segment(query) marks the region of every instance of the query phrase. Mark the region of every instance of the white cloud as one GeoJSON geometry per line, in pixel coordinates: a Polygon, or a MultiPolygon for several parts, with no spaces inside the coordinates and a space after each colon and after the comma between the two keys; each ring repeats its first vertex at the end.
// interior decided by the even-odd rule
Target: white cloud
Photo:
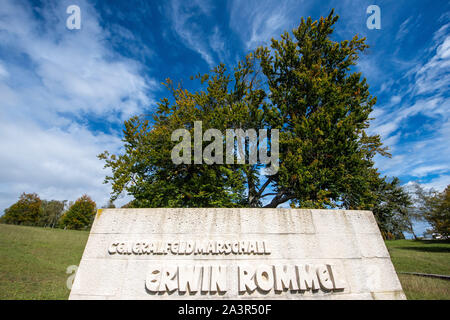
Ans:
{"type": "Polygon", "coordinates": [[[444,172],[449,170],[449,167],[445,165],[441,164],[442,165],[429,165],[419,166],[415,168],[412,170],[411,174],[415,176],[420,177],[426,176],[430,174],[434,174],[444,172]]]}
{"type": "MultiPolygon", "coordinates": [[[[44,17],[51,17],[43,22],[36,20],[28,10],[9,0],[0,6],[0,30],[0,42],[25,60],[17,63],[12,69],[20,69],[17,76],[10,83],[23,81],[18,77],[27,77],[28,81],[26,91],[31,96],[23,97],[22,92],[15,90],[29,109],[31,104],[29,100],[39,97],[44,100],[48,100],[46,110],[53,112],[66,112],[75,114],[81,111],[98,115],[112,115],[115,111],[120,117],[109,117],[108,121],[121,121],[139,110],[142,106],[150,104],[152,100],[145,92],[151,89],[155,83],[139,75],[139,66],[136,62],[118,57],[111,50],[105,41],[108,33],[100,27],[97,16],[91,7],[86,2],[82,7],[82,29],[70,31],[64,27],[66,15],[63,1],[56,6],[49,4],[43,12],[44,17]],[[23,67],[24,61],[28,67],[23,67]]],[[[18,73],[9,72],[11,76],[18,73]]]]}
{"type": "MultiPolygon", "coordinates": [[[[376,160],[377,167],[385,174],[392,176],[407,176],[416,177],[412,179],[418,181],[427,177],[427,175],[434,174],[440,175],[438,179],[443,177],[448,177],[450,153],[450,144],[448,143],[450,135],[450,123],[447,119],[441,126],[437,128],[429,138],[418,141],[412,140],[411,141],[405,140],[400,143],[395,143],[393,150],[393,157],[390,159],[382,157],[377,157],[376,160]]],[[[445,178],[439,182],[444,184],[445,178]]],[[[447,178],[447,184],[450,183],[447,178]]]]}
{"type": "Polygon", "coordinates": [[[0,208],[5,208],[15,201],[22,192],[36,192],[43,198],[50,199],[73,200],[85,193],[91,196],[101,205],[106,204],[110,188],[102,183],[105,176],[109,172],[103,169],[103,164],[95,157],[104,150],[117,150],[121,144],[120,138],[109,135],[101,134],[95,135],[85,128],[72,124],[68,130],[62,130],[58,128],[43,129],[31,121],[26,123],[22,122],[19,127],[16,123],[3,123],[0,127],[0,149],[3,150],[0,160],[0,208]]]}
{"type": "MultiPolygon", "coordinates": [[[[211,48],[208,42],[205,40],[210,37],[204,31],[198,22],[206,19],[211,14],[211,4],[201,0],[191,1],[193,2],[178,0],[171,0],[170,5],[170,18],[174,32],[178,35],[186,46],[192,50],[197,52],[208,65],[209,67],[213,67],[215,64],[214,56],[211,48]]],[[[217,48],[217,39],[215,39],[217,48]]]]}
{"type": "Polygon", "coordinates": [[[370,133],[379,133],[382,137],[387,138],[400,127],[401,124],[407,122],[409,118],[420,113],[432,117],[445,117],[446,111],[450,102],[450,98],[444,98],[439,96],[433,97],[419,99],[412,105],[408,104],[395,108],[398,103],[391,103],[389,106],[395,107],[390,110],[379,111],[377,116],[373,123],[373,125],[370,129],[370,133]]]}
{"type": "Polygon", "coordinates": [[[271,38],[278,38],[285,31],[290,31],[300,23],[301,12],[305,12],[306,4],[302,1],[281,1],[259,0],[243,1],[235,0],[230,3],[230,26],[236,33],[240,34],[242,40],[245,44],[247,50],[255,49],[257,46],[270,43],[271,38]]]}
{"type": "Polygon", "coordinates": [[[442,192],[449,184],[450,186],[450,175],[442,175],[434,179],[427,183],[423,183],[422,186],[426,189],[433,189],[439,192],[442,192]]]}
{"type": "Polygon", "coordinates": [[[434,39],[436,43],[435,54],[432,58],[417,71],[415,78],[415,87],[414,89],[417,94],[444,93],[448,92],[448,90],[450,83],[450,36],[442,34],[443,30],[449,31],[450,27],[450,22],[439,29],[435,34],[434,39]]]}
{"type": "MultiPolygon", "coordinates": [[[[151,92],[156,82],[143,76],[138,62],[126,59],[114,52],[106,40],[109,33],[100,26],[99,18],[91,5],[85,1],[77,1],[82,9],[82,30],[68,30],[65,26],[66,13],[65,9],[72,1],[47,2],[43,8],[33,8],[41,14],[41,20],[34,16],[30,5],[19,4],[12,0],[5,0],[0,7],[0,53],[7,51],[8,55],[0,56],[0,159],[0,211],[14,203],[22,192],[35,192],[45,199],[74,200],[85,193],[93,197],[99,206],[106,204],[110,188],[102,183],[107,171],[103,169],[103,163],[95,157],[105,149],[116,153],[122,144],[118,133],[93,132],[83,124],[92,116],[103,120],[106,126],[111,122],[120,123],[132,114],[139,113],[153,101],[151,92]]],[[[123,199],[119,204],[129,199],[123,199]]]]}
{"type": "Polygon", "coordinates": [[[428,175],[440,175],[429,184],[441,187],[448,179],[450,152],[450,123],[448,115],[450,100],[447,93],[450,85],[450,37],[446,32],[450,26],[448,23],[434,33],[433,40],[428,51],[430,56],[407,74],[409,86],[392,96],[389,103],[376,109],[376,118],[373,122],[369,132],[381,134],[385,143],[392,146],[394,159],[377,158],[376,164],[385,174],[399,176],[408,176],[415,177],[417,181],[425,179],[428,175]],[[412,117],[417,115],[425,116],[433,120],[431,125],[417,122],[420,117],[415,118],[415,127],[411,125],[412,117]],[[408,132],[404,131],[405,126],[409,126],[408,132]],[[421,138],[417,139],[418,134],[421,138]]]}
{"type": "Polygon", "coordinates": [[[1,63],[0,64],[0,79],[3,78],[8,78],[9,76],[9,72],[7,71],[5,66],[1,63]]]}
{"type": "Polygon", "coordinates": [[[210,36],[209,41],[210,46],[212,50],[216,53],[219,58],[219,62],[224,63],[228,62],[229,56],[226,47],[224,39],[221,33],[219,28],[216,26],[212,35],[210,36]]]}
{"type": "Polygon", "coordinates": [[[409,17],[401,24],[398,31],[396,35],[396,41],[401,41],[409,32],[408,25],[412,19],[412,17],[409,17]]]}
{"type": "Polygon", "coordinates": [[[401,96],[395,95],[391,97],[390,103],[395,104],[397,104],[401,102],[402,98],[401,96]]]}

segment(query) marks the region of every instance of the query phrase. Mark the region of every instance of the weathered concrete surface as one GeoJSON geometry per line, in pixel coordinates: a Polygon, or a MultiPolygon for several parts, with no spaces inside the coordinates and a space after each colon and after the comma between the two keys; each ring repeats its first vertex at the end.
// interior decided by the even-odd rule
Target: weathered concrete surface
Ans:
{"type": "Polygon", "coordinates": [[[100,209],[97,214],[70,295],[70,299],[301,299],[406,299],[372,213],[368,211],[282,209],[100,209]],[[190,253],[190,245],[205,252],[190,253]],[[192,280],[187,286],[186,278],[192,280]]]}

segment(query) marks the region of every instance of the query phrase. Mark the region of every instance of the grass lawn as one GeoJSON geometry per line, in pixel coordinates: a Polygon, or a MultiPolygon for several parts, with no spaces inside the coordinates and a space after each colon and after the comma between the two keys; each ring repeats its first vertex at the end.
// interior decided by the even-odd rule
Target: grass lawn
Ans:
{"type": "MultiPolygon", "coordinates": [[[[76,231],[7,225],[0,224],[0,300],[5,299],[67,299],[69,294],[66,284],[67,280],[70,275],[66,273],[67,267],[79,264],[89,233],[84,231],[76,231]]],[[[388,249],[397,272],[418,272],[450,275],[450,242],[400,240],[386,242],[388,249]]],[[[400,274],[399,277],[408,299],[450,299],[450,281],[400,274]]]]}
{"type": "Polygon", "coordinates": [[[85,231],[77,231],[32,227],[28,227],[0,224],[0,299],[67,299],[70,292],[66,286],[66,282],[70,274],[66,274],[67,267],[71,265],[78,265],[80,261],[89,233],[85,231]]]}
{"type": "MultiPolygon", "coordinates": [[[[386,241],[386,245],[391,256],[392,261],[397,272],[414,272],[434,274],[450,275],[450,241],[404,240],[396,240],[394,241],[386,241]]],[[[443,299],[450,300],[450,281],[438,279],[421,277],[410,275],[399,274],[399,278],[405,293],[408,299],[443,299]]]]}

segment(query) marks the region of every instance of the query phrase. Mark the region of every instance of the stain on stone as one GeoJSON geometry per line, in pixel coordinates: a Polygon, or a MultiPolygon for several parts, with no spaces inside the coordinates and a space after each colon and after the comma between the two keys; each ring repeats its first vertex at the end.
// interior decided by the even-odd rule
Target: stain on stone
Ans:
{"type": "Polygon", "coordinates": [[[99,209],[97,210],[96,219],[100,218],[101,215],[103,211],[103,209],[99,209]]]}

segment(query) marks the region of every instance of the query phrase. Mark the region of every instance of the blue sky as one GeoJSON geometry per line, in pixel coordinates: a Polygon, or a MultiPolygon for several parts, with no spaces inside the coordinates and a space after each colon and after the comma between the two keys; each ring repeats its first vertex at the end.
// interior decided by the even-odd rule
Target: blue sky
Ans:
{"type": "MultiPolygon", "coordinates": [[[[450,124],[449,120],[450,48],[450,6],[448,1],[359,1],[355,0],[235,1],[176,0],[160,1],[78,1],[74,0],[50,1],[0,0],[0,185],[0,211],[14,203],[22,192],[36,192],[44,199],[75,199],[86,192],[101,206],[107,203],[110,187],[101,183],[107,172],[95,156],[104,150],[119,151],[121,146],[121,132],[123,121],[134,114],[151,113],[155,108],[155,102],[167,94],[160,83],[169,77],[177,81],[182,80],[186,87],[195,88],[188,76],[206,72],[220,62],[232,65],[250,51],[298,25],[301,17],[311,16],[316,19],[334,9],[341,16],[333,36],[334,40],[349,39],[356,33],[366,37],[371,48],[361,57],[358,68],[368,80],[372,94],[378,97],[370,133],[380,133],[393,158],[376,158],[376,165],[383,174],[400,178],[404,185],[416,181],[441,191],[450,182],[450,124]],[[81,8],[81,30],[67,30],[66,25],[66,7],[74,4],[81,8]],[[381,30],[368,30],[366,7],[376,3],[381,9],[381,30]]],[[[117,204],[128,202],[126,195],[117,204]]],[[[419,235],[423,230],[423,225],[419,225],[419,235]]]]}

